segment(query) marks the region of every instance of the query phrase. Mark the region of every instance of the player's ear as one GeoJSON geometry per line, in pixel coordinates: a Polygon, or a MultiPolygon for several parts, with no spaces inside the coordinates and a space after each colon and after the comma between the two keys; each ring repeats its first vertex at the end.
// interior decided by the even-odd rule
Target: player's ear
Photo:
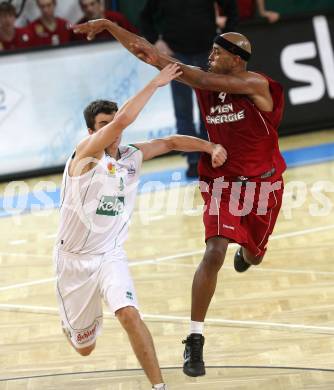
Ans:
{"type": "Polygon", "coordinates": [[[243,65],[244,63],[244,62],[241,57],[237,56],[236,57],[238,67],[239,65],[243,65]]]}
{"type": "Polygon", "coordinates": [[[91,135],[95,133],[94,129],[88,128],[88,132],[90,136],[91,135]]]}

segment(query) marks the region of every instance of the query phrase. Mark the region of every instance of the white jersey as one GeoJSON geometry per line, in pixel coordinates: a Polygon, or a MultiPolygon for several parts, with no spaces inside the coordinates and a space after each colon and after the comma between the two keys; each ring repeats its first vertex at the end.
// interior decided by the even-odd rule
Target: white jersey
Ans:
{"type": "Polygon", "coordinates": [[[113,250],[123,245],[127,238],[130,219],[134,208],[139,181],[139,175],[142,163],[142,152],[133,146],[119,146],[120,159],[116,160],[105,154],[95,168],[80,176],[69,177],[68,171],[72,156],[67,162],[64,173],[61,193],[60,222],[56,243],[63,251],[81,254],[102,254],[113,250]]]}

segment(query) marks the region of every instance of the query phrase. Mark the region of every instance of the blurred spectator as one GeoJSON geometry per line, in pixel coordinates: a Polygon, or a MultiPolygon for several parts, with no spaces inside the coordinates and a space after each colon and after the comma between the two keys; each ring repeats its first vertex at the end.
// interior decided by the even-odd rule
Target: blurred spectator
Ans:
{"type": "MultiPolygon", "coordinates": [[[[165,54],[172,55],[184,63],[206,69],[208,61],[208,54],[212,46],[213,40],[217,32],[215,5],[215,0],[182,1],[178,0],[147,0],[141,15],[142,33],[146,38],[165,54]]],[[[196,131],[193,115],[193,94],[190,88],[180,83],[174,81],[171,83],[176,125],[178,134],[197,136],[206,139],[207,133],[201,117],[199,135],[196,131]]],[[[217,0],[218,5],[223,8],[225,17],[219,23],[223,31],[235,31],[238,19],[237,5],[235,0],[217,0]]],[[[188,168],[186,173],[188,177],[196,177],[199,153],[187,153],[188,168]]]]}
{"type": "Polygon", "coordinates": [[[33,40],[33,44],[36,46],[56,45],[68,43],[70,39],[69,22],[66,20],[55,16],[56,0],[36,0],[36,3],[40,11],[41,15],[39,18],[32,22],[29,26],[33,40]]]}
{"type": "MultiPolygon", "coordinates": [[[[105,10],[100,0],[79,0],[80,6],[85,16],[77,22],[78,24],[87,22],[90,20],[104,18],[108,19],[116,23],[127,30],[131,32],[137,33],[137,29],[128,21],[124,15],[119,12],[113,11],[105,10]]],[[[108,32],[105,31],[96,35],[95,40],[97,39],[108,40],[113,39],[108,32]]],[[[84,36],[72,34],[71,39],[76,40],[86,40],[86,37],[84,36]]]]}
{"type": "Polygon", "coordinates": [[[16,16],[16,11],[15,7],[6,1],[0,3],[0,51],[5,50],[14,50],[24,48],[31,46],[32,42],[30,33],[28,28],[15,28],[16,16]]]}
{"type": "Polygon", "coordinates": [[[240,20],[243,21],[251,19],[255,16],[257,11],[259,16],[266,18],[268,22],[273,23],[278,21],[280,17],[280,14],[276,12],[267,10],[265,4],[265,0],[237,0],[238,4],[240,20]]]}

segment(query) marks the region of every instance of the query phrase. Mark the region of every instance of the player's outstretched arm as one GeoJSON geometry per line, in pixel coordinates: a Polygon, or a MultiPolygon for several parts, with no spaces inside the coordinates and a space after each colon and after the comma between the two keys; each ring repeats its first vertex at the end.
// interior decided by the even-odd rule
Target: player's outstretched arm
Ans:
{"type": "Polygon", "coordinates": [[[133,54],[145,62],[161,69],[169,64],[176,63],[179,65],[183,73],[177,80],[186,84],[194,88],[213,91],[223,91],[227,93],[249,95],[247,96],[268,100],[270,94],[267,80],[263,77],[256,73],[250,72],[243,72],[237,75],[225,75],[202,71],[201,69],[181,63],[176,59],[159,52],[156,47],[151,44],[145,39],[124,29],[111,21],[104,19],[90,21],[73,27],[74,32],[79,33],[86,34],[89,40],[94,39],[95,35],[104,30],[108,31],[125,47],[133,54]]]}
{"type": "Polygon", "coordinates": [[[78,145],[77,152],[78,158],[91,157],[96,157],[116,140],[120,136],[124,129],[134,122],[137,117],[148,101],[157,89],[168,84],[172,80],[180,76],[181,74],[179,67],[175,64],[166,67],[143,88],[142,90],[123,105],[115,116],[114,120],[95,133],[89,136],[78,145]]]}
{"type": "Polygon", "coordinates": [[[195,88],[212,91],[222,91],[233,94],[256,95],[267,95],[269,89],[267,80],[259,74],[252,72],[242,72],[236,75],[208,72],[204,71],[197,67],[191,66],[181,63],[176,59],[160,52],[154,46],[150,47],[140,40],[131,45],[132,53],[145,62],[154,66],[160,69],[171,63],[177,63],[180,67],[183,73],[177,80],[195,88]]]}
{"type": "Polygon", "coordinates": [[[121,27],[117,24],[107,19],[99,19],[95,20],[92,20],[88,22],[72,26],[72,28],[75,34],[82,34],[86,35],[88,40],[94,40],[95,36],[100,33],[106,30],[126,48],[133,54],[144,61],[145,60],[141,58],[135,53],[134,49],[134,45],[139,42],[149,48],[155,48],[146,39],[127,30],[121,27]]]}
{"type": "Polygon", "coordinates": [[[159,52],[155,46],[149,43],[146,39],[124,29],[115,23],[106,19],[98,19],[72,27],[75,33],[86,34],[88,40],[93,40],[96,34],[106,30],[126,48],[139,59],[160,69],[172,63],[178,63],[183,73],[177,80],[195,88],[216,91],[223,91],[227,93],[244,94],[249,95],[263,93],[263,89],[269,87],[265,85],[266,81],[259,75],[249,73],[240,77],[210,73],[188,65],[180,63],[177,59],[166,55],[159,52]]]}
{"type": "Polygon", "coordinates": [[[143,152],[143,160],[149,160],[157,156],[165,154],[171,151],[194,152],[204,152],[210,154],[212,157],[212,167],[218,167],[224,164],[227,158],[227,153],[224,147],[218,144],[216,144],[194,137],[178,135],[174,135],[166,138],[152,140],[147,142],[137,143],[134,145],[143,152]]]}
{"type": "MultiPolygon", "coordinates": [[[[171,63],[176,63],[179,61],[169,56],[165,56],[156,49],[154,45],[150,44],[146,39],[126,30],[109,20],[105,19],[97,19],[85,23],[72,26],[73,31],[77,34],[82,34],[86,35],[88,40],[93,40],[96,35],[106,30],[136,57],[145,62],[160,69],[171,63]],[[161,64],[165,62],[165,66],[161,64]]],[[[191,67],[184,64],[180,64],[183,70],[187,70],[187,77],[181,77],[177,80],[194,87],[200,88],[201,86],[199,83],[198,72],[191,67]]]]}

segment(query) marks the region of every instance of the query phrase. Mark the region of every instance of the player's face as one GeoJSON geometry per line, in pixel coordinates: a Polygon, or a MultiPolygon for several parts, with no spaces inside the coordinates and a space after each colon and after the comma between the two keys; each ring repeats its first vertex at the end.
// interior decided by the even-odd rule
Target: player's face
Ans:
{"type": "Polygon", "coordinates": [[[81,6],[82,10],[86,17],[90,19],[94,19],[101,18],[102,16],[102,8],[100,3],[96,0],[81,0],[81,6]]]}
{"type": "Polygon", "coordinates": [[[219,46],[215,44],[214,44],[211,52],[209,56],[209,71],[215,73],[223,73],[225,74],[230,72],[233,67],[234,61],[233,55],[219,46]]]}
{"type": "Polygon", "coordinates": [[[16,19],[15,15],[13,15],[9,13],[3,13],[5,14],[0,14],[0,25],[1,29],[6,30],[10,30],[14,29],[16,19]]]}
{"type": "Polygon", "coordinates": [[[56,4],[55,5],[55,0],[38,0],[38,2],[37,3],[43,17],[49,18],[53,17],[55,12],[55,8],[56,4]]]}

